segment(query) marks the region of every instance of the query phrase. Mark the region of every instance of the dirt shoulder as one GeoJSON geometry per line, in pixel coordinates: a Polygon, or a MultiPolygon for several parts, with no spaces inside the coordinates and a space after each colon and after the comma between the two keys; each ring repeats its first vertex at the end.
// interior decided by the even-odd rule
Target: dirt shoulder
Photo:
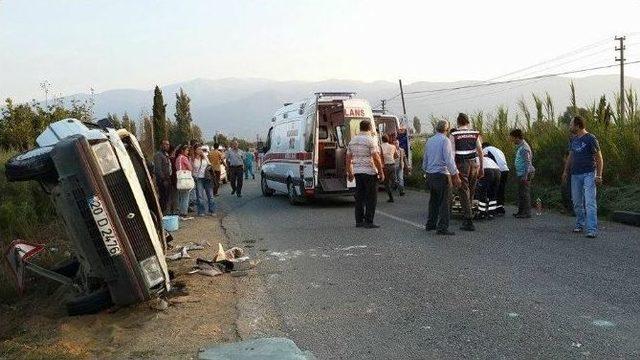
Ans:
{"type": "Polygon", "coordinates": [[[170,306],[164,311],[152,310],[147,303],[89,316],[67,317],[59,301],[60,295],[55,292],[45,295],[40,291],[33,291],[17,304],[10,306],[0,304],[0,359],[42,359],[141,358],[185,359],[196,358],[199,349],[210,344],[240,340],[236,324],[238,303],[236,285],[239,279],[228,274],[215,277],[208,277],[197,274],[187,274],[194,264],[197,257],[211,259],[216,251],[218,242],[228,246],[219,218],[195,218],[183,223],[183,227],[174,234],[173,246],[177,247],[192,242],[207,242],[211,245],[202,250],[193,250],[188,253],[192,258],[169,262],[169,268],[175,272],[175,280],[185,283],[188,295],[173,298],[170,306]]]}

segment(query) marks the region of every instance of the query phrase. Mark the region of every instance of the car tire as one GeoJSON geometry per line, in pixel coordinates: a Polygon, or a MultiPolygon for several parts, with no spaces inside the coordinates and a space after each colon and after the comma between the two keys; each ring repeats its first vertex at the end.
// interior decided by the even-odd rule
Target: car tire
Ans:
{"type": "Polygon", "coordinates": [[[36,148],[17,155],[8,160],[5,166],[5,173],[8,180],[12,182],[33,180],[50,182],[56,180],[58,176],[57,172],[50,154],[52,148],[36,148]]]}
{"type": "Polygon", "coordinates": [[[67,312],[69,316],[74,316],[90,314],[94,314],[112,306],[113,304],[109,290],[105,288],[102,288],[92,293],[76,297],[66,303],[67,312]]]}
{"type": "Polygon", "coordinates": [[[262,175],[261,178],[261,189],[263,196],[267,197],[271,197],[274,193],[274,190],[270,189],[267,184],[266,181],[266,179],[264,175],[262,175]]]}

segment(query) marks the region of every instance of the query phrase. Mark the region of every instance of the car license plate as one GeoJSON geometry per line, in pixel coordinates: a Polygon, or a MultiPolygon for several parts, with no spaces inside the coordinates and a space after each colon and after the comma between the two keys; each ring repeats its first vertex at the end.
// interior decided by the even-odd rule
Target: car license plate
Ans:
{"type": "Polygon", "coordinates": [[[121,246],[110,220],[105,209],[104,208],[102,200],[96,195],[88,198],[89,207],[106,248],[110,256],[116,256],[121,254],[121,246]]]}

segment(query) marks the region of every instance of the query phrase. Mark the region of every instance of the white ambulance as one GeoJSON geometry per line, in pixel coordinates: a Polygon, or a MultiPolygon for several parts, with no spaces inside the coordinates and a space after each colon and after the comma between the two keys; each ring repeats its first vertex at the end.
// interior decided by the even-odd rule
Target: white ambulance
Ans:
{"type": "MultiPolygon", "coordinates": [[[[292,204],[298,204],[310,198],[330,196],[353,195],[355,184],[348,181],[346,171],[346,148],[351,138],[359,132],[360,121],[367,120],[373,124],[372,110],[367,100],[354,98],[356,93],[324,92],[315,94],[300,102],[286,104],[276,112],[272,118],[266,142],[262,151],[264,155],[261,170],[261,188],[264,196],[272,196],[276,191],[287,194],[292,204]]],[[[378,136],[374,127],[372,135],[378,136]]]]}

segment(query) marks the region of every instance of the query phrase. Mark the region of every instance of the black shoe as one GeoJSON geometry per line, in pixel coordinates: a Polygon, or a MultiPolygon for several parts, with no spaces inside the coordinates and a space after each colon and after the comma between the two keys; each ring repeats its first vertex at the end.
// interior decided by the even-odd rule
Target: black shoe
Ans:
{"type": "Polygon", "coordinates": [[[232,190],[231,195],[234,195],[235,194],[235,190],[232,190]]]}
{"type": "Polygon", "coordinates": [[[387,201],[387,202],[392,203],[394,202],[394,199],[393,198],[389,198],[387,201]]]}
{"type": "Polygon", "coordinates": [[[356,223],[356,228],[359,228],[364,227],[364,223],[356,223]]]}
{"type": "Polygon", "coordinates": [[[439,230],[435,233],[438,235],[446,235],[448,236],[455,235],[455,232],[453,232],[449,230],[439,230]]]}
{"type": "Polygon", "coordinates": [[[427,231],[431,231],[436,230],[436,226],[425,225],[425,230],[427,231]]]}
{"type": "Polygon", "coordinates": [[[517,212],[519,213],[513,213],[512,215],[515,217],[517,217],[521,215],[521,213],[517,212]]]}
{"type": "Polygon", "coordinates": [[[238,198],[242,197],[242,196],[239,192],[237,195],[238,198]]]}
{"type": "Polygon", "coordinates": [[[399,194],[399,196],[404,196],[405,194],[405,192],[401,191],[399,194]]]}
{"type": "Polygon", "coordinates": [[[370,229],[375,229],[380,227],[381,226],[371,223],[366,223],[362,226],[365,228],[370,229]]]}
{"type": "Polygon", "coordinates": [[[471,221],[470,220],[466,220],[460,228],[461,230],[466,231],[475,231],[475,227],[471,221]]]}
{"type": "Polygon", "coordinates": [[[513,216],[516,218],[521,219],[527,219],[533,217],[529,214],[530,215],[524,214],[518,214],[513,216]]]}

